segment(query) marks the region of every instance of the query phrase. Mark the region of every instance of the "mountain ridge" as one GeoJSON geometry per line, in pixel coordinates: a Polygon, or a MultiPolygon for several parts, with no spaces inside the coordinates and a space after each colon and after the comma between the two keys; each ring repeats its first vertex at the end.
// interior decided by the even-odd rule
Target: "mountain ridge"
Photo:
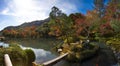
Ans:
{"type": "Polygon", "coordinates": [[[2,30],[1,31],[8,29],[7,30],[15,29],[28,27],[35,26],[37,27],[45,23],[50,21],[50,18],[47,18],[43,20],[39,20],[28,22],[26,22],[17,26],[10,26],[6,27],[2,30]]]}

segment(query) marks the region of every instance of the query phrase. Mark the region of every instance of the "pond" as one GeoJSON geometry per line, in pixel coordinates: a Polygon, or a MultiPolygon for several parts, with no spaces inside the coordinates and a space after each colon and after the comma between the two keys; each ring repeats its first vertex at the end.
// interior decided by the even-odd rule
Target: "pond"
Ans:
{"type": "Polygon", "coordinates": [[[56,44],[60,42],[61,41],[54,39],[48,39],[44,38],[40,39],[17,39],[13,38],[15,39],[10,39],[6,41],[5,42],[9,44],[15,43],[20,45],[22,47],[20,48],[26,49],[27,48],[31,48],[34,52],[36,56],[36,58],[35,62],[40,64],[44,62],[52,59],[58,56],[58,55],[54,50],[55,43],[56,44]]]}
{"type": "MultiPolygon", "coordinates": [[[[53,50],[55,50],[54,47],[55,45],[61,42],[61,41],[54,39],[50,39],[43,38],[39,39],[10,39],[6,41],[5,42],[9,44],[14,43],[20,44],[20,45],[23,49],[27,48],[31,48],[34,52],[36,56],[36,58],[35,62],[40,64],[44,62],[52,59],[57,57],[59,55],[53,50]]],[[[53,66],[118,66],[115,64],[117,64],[114,56],[111,50],[104,45],[103,43],[99,43],[99,45],[100,45],[102,49],[97,53],[99,54],[97,54],[93,57],[86,60],[82,62],[77,63],[73,62],[69,62],[65,60],[62,60],[53,66]]],[[[21,64],[20,66],[22,66],[21,64]]]]}

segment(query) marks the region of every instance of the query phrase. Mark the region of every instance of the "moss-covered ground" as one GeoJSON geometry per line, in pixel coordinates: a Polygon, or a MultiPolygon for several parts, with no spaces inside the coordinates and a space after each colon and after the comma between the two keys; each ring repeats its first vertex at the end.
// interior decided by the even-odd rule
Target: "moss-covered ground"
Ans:
{"type": "Polygon", "coordinates": [[[97,54],[95,53],[99,50],[99,46],[98,45],[94,43],[90,43],[86,45],[87,44],[74,43],[69,44],[71,45],[65,44],[62,45],[63,49],[63,52],[62,50],[61,54],[64,53],[69,52],[69,53],[66,59],[69,61],[74,61],[75,62],[83,60],[92,56],[95,54],[97,54]]]}

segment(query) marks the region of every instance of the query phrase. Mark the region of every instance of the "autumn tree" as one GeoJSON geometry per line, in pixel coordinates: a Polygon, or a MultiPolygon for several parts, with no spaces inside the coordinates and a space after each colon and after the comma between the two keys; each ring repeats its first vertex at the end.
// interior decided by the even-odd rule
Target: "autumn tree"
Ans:
{"type": "MultiPolygon", "coordinates": [[[[114,32],[114,34],[116,34],[120,32],[120,26],[119,28],[120,22],[120,0],[112,0],[110,1],[109,2],[109,3],[107,7],[106,8],[105,16],[103,17],[108,23],[109,21],[109,24],[112,29],[111,30],[115,31],[114,32]]],[[[109,30],[110,30],[111,29],[109,29],[109,30]]]]}
{"type": "Polygon", "coordinates": [[[46,24],[43,24],[36,29],[36,32],[38,32],[39,36],[44,37],[48,37],[49,35],[47,34],[51,31],[50,30],[48,23],[44,23],[46,24]]]}
{"type": "Polygon", "coordinates": [[[120,1],[118,0],[113,0],[109,1],[109,4],[107,5],[105,14],[104,18],[110,21],[113,19],[117,19],[120,18],[120,3],[119,5],[120,1]]]}
{"type": "Polygon", "coordinates": [[[83,36],[83,35],[88,36],[88,31],[87,28],[88,26],[86,20],[85,22],[86,18],[83,14],[79,13],[74,13],[76,14],[71,14],[70,16],[74,23],[73,28],[74,26],[75,31],[77,36],[83,36]],[[86,34],[87,34],[87,35],[86,35],[86,34]]]}
{"type": "Polygon", "coordinates": [[[19,38],[28,38],[28,37],[32,38],[36,38],[38,34],[38,32],[36,32],[36,28],[38,27],[32,26],[28,27],[21,28],[13,29],[6,29],[2,31],[2,35],[6,36],[6,37],[19,38]]]}
{"type": "Polygon", "coordinates": [[[50,13],[51,20],[49,24],[51,25],[51,29],[50,27],[51,32],[48,34],[52,34],[58,36],[64,40],[66,40],[69,45],[70,41],[69,39],[72,35],[73,34],[71,29],[72,29],[73,22],[72,22],[71,18],[69,18],[66,14],[62,13],[62,11],[58,9],[58,8],[54,6],[52,9],[52,11],[50,13]]]}
{"type": "Polygon", "coordinates": [[[88,11],[86,17],[86,21],[89,27],[88,30],[90,39],[92,37],[93,38],[97,37],[99,34],[99,28],[102,23],[101,17],[99,17],[99,15],[96,10],[92,10],[94,11],[88,11]]]}

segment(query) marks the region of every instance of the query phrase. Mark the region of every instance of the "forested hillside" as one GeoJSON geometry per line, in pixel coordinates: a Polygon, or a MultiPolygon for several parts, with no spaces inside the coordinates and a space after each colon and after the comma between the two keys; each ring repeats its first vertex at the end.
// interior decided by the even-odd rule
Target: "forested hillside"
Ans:
{"type": "Polygon", "coordinates": [[[51,10],[49,18],[41,21],[34,21],[29,23],[25,23],[19,26],[14,26],[8,27],[3,30],[2,31],[2,35],[6,36],[7,37],[24,37],[22,38],[30,37],[34,38],[43,37],[54,36],[59,37],[65,39],[71,38],[76,40],[80,38],[85,38],[96,39],[96,40],[100,38],[98,37],[109,37],[118,35],[120,31],[120,13],[119,8],[120,10],[120,4],[116,1],[110,1],[107,5],[102,1],[94,1],[95,9],[91,11],[88,11],[86,15],[79,13],[73,13],[69,15],[67,15],[64,13],[58,8],[54,6],[51,10]]]}

